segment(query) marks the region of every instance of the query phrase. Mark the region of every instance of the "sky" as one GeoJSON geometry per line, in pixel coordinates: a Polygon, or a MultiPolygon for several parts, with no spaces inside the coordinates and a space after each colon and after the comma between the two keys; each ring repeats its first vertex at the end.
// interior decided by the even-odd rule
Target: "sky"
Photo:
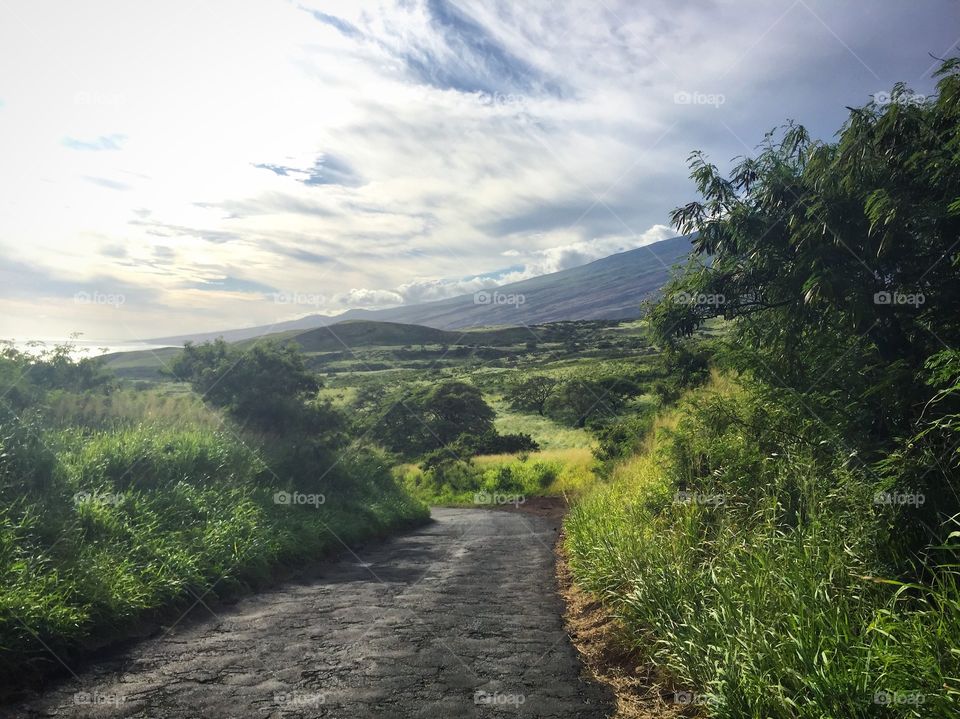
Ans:
{"type": "Polygon", "coordinates": [[[838,130],[848,111],[902,80],[922,94],[932,93],[936,59],[960,53],[960,4],[955,0],[588,0],[509,0],[285,1],[3,0],[0,4],[0,339],[50,339],[80,331],[83,337],[119,341],[264,324],[300,317],[439,299],[578,265],[678,234],[669,227],[670,210],[695,198],[686,163],[691,150],[702,149],[721,167],[754,150],[766,132],[792,118],[826,141],[838,130]]]}

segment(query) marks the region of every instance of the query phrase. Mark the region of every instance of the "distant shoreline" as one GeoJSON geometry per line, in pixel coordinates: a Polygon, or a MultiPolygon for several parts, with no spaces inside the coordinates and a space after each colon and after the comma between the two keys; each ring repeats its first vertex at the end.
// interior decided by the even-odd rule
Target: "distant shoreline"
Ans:
{"type": "Polygon", "coordinates": [[[68,344],[74,346],[71,355],[76,358],[97,356],[121,352],[127,352],[151,350],[174,346],[170,344],[160,344],[136,341],[108,340],[93,340],[61,338],[38,340],[0,340],[3,346],[11,346],[20,351],[35,354],[51,350],[59,345],[68,344]]]}

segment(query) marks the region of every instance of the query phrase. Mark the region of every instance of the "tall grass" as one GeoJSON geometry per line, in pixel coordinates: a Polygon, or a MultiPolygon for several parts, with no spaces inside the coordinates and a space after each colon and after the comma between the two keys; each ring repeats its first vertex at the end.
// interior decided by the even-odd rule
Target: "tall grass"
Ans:
{"type": "Polygon", "coordinates": [[[566,521],[568,550],[576,579],[603,599],[621,617],[635,647],[672,676],[677,686],[699,692],[705,713],[721,718],[957,717],[957,694],[960,688],[960,618],[955,567],[932,567],[933,583],[901,585],[880,579],[891,571],[883,559],[884,519],[872,502],[874,487],[841,461],[826,461],[821,453],[784,439],[777,431],[790,420],[753,405],[750,395],[727,379],[715,378],[712,385],[681,402],[680,408],[661,418],[645,449],[616,468],[610,484],[597,486],[574,509],[566,521]]]}
{"type": "Polygon", "coordinates": [[[487,400],[496,412],[495,428],[502,434],[513,434],[522,433],[532,435],[544,450],[589,448],[594,440],[586,429],[566,426],[550,418],[533,413],[512,410],[504,400],[495,398],[487,400]]]}
{"type": "Polygon", "coordinates": [[[143,423],[209,429],[217,429],[222,425],[222,421],[216,412],[205,405],[197,395],[184,392],[173,392],[167,387],[161,389],[140,390],[122,389],[107,393],[55,391],[48,393],[44,412],[49,422],[60,427],[74,426],[101,427],[130,426],[143,423]]]}
{"type": "Polygon", "coordinates": [[[280,568],[311,562],[346,543],[426,519],[426,510],[396,485],[383,458],[367,452],[346,456],[322,483],[314,480],[306,491],[325,494],[313,504],[278,503],[275,494],[297,488],[297,478],[277,477],[260,452],[228,434],[200,428],[185,429],[158,424],[92,431],[75,428],[50,430],[21,423],[0,426],[0,578],[0,680],[54,666],[48,647],[61,657],[124,635],[137,621],[203,597],[206,601],[265,583],[280,568]],[[24,475],[23,467],[33,467],[34,474],[24,475]]]}

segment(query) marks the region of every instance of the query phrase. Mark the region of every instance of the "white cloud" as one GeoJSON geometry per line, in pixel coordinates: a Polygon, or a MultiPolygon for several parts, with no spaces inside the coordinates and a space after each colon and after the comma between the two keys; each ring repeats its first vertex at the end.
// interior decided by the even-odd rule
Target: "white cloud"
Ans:
{"type": "Polygon", "coordinates": [[[348,292],[335,294],[330,304],[344,308],[376,308],[394,306],[403,303],[403,297],[400,293],[384,290],[375,290],[359,288],[352,288],[348,292]]]}
{"type": "Polygon", "coordinates": [[[640,235],[632,236],[614,236],[579,241],[538,251],[534,255],[521,271],[505,277],[507,282],[567,269],[588,263],[610,255],[643,246],[678,235],[673,229],[664,225],[655,225],[640,235]]]}
{"type": "Polygon", "coordinates": [[[397,293],[402,296],[405,304],[413,304],[443,299],[459,295],[468,294],[502,284],[502,280],[492,277],[474,277],[447,279],[419,279],[400,285],[397,289],[397,293]]]}

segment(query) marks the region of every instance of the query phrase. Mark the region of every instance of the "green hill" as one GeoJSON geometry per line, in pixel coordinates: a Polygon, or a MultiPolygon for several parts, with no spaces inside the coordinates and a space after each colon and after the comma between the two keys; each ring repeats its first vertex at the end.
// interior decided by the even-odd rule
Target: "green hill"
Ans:
{"type": "MultiPolygon", "coordinates": [[[[358,348],[411,346],[422,345],[448,345],[506,347],[525,343],[537,337],[545,341],[557,341],[566,336],[561,324],[547,325],[531,327],[502,327],[461,330],[443,330],[421,325],[360,320],[353,320],[301,332],[288,332],[260,337],[295,342],[306,352],[322,352],[341,351],[358,348]]],[[[237,344],[242,347],[251,345],[259,340],[250,339],[237,344]]]]}
{"type": "MultiPolygon", "coordinates": [[[[560,342],[570,337],[573,330],[572,323],[555,323],[530,326],[481,328],[465,330],[443,330],[415,324],[354,320],[309,330],[273,333],[237,342],[238,347],[247,348],[266,340],[296,343],[307,354],[330,353],[346,353],[381,348],[417,347],[422,345],[502,348],[522,346],[531,341],[548,342],[560,342]]],[[[162,377],[161,371],[170,365],[181,350],[175,347],[110,354],[104,356],[107,367],[120,376],[129,379],[157,380],[162,377]]]]}

